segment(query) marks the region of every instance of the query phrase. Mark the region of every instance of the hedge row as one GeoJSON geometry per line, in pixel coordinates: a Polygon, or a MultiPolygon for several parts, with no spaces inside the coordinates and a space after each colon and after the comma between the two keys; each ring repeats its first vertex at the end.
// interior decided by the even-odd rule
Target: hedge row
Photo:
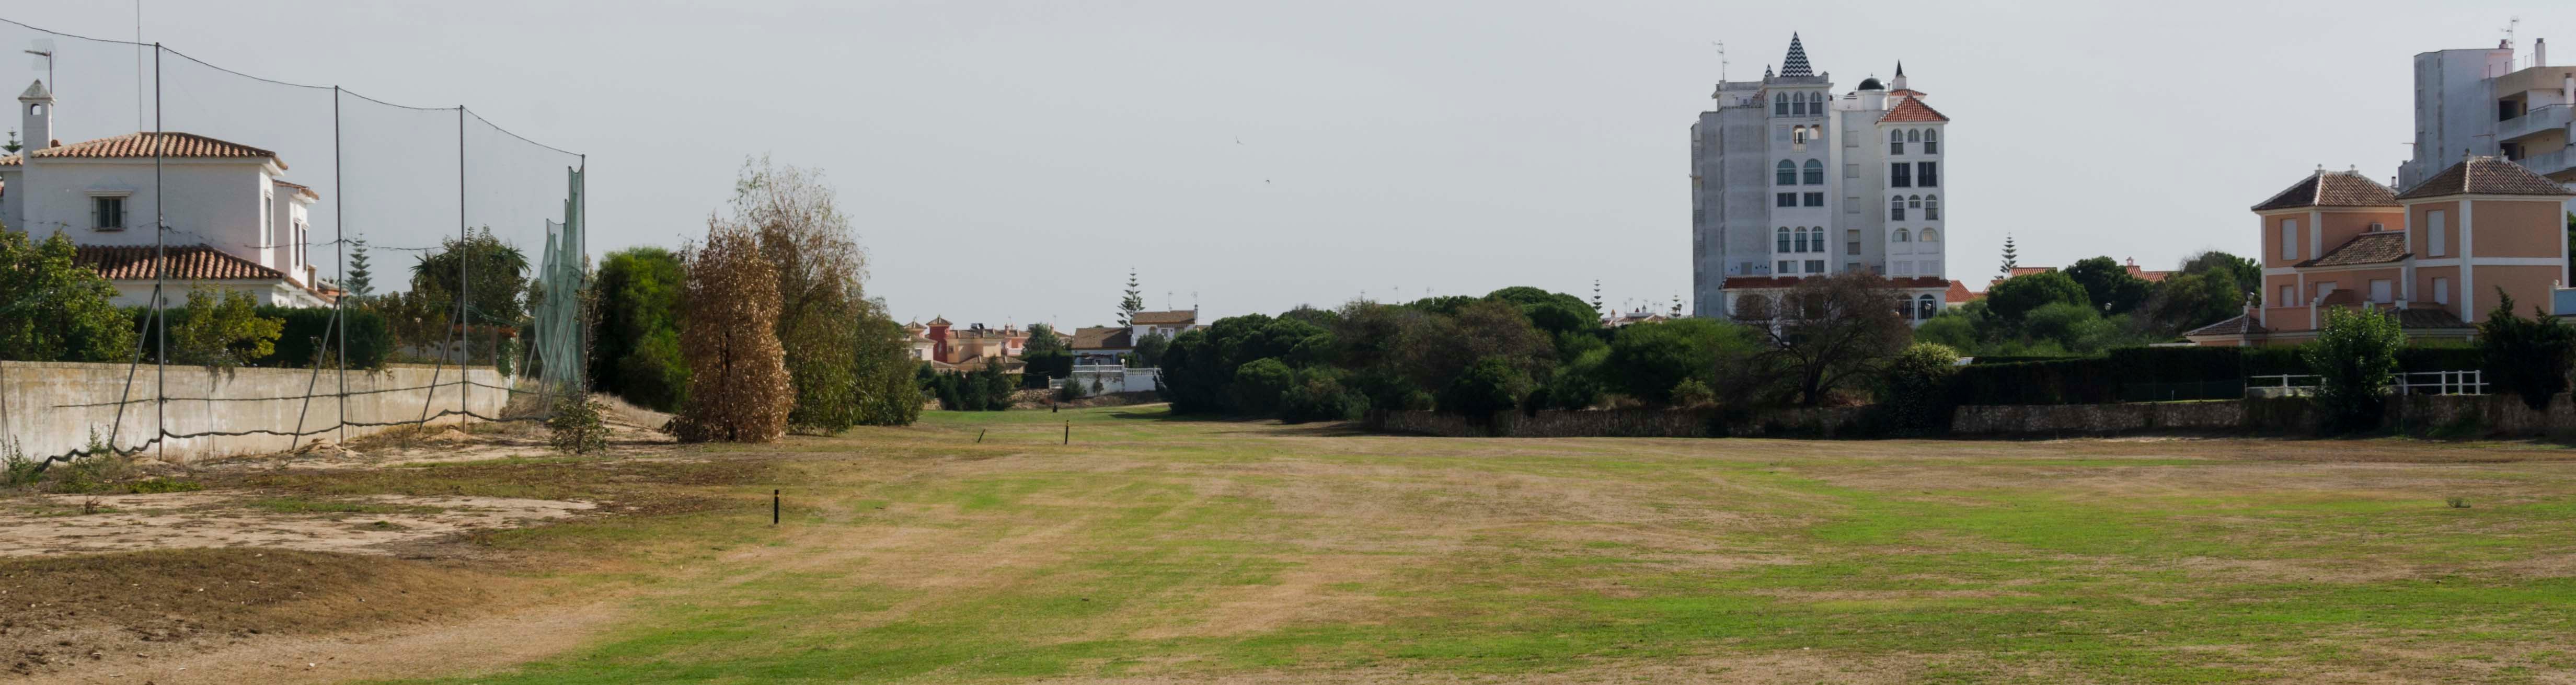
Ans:
{"type": "MultiPolygon", "coordinates": [[[[317,358],[314,345],[328,333],[335,311],[327,308],[293,308],[266,305],[255,308],[257,317],[283,319],[282,331],[272,354],[251,361],[250,366],[280,368],[304,368],[312,366],[317,358]]],[[[383,318],[378,312],[362,309],[350,309],[342,313],[347,319],[349,368],[381,368],[395,345],[383,318]]],[[[150,327],[151,309],[142,306],[127,309],[146,346],[144,357],[149,360],[154,332],[150,327]]],[[[184,324],[190,314],[185,309],[164,309],[163,315],[169,325],[184,324]]],[[[335,352],[339,345],[334,338],[329,345],[335,352]]]]}
{"type": "MultiPolygon", "coordinates": [[[[1960,369],[1953,388],[1959,404],[2079,404],[2157,400],[2241,398],[2247,379],[2257,376],[2310,373],[2295,347],[2139,347],[2114,349],[2101,356],[1992,362],[1984,359],[1960,369]]],[[[2475,347],[2407,347],[2398,353],[2401,370],[2410,372],[2476,369],[2482,367],[2483,353],[2475,347]]]]}

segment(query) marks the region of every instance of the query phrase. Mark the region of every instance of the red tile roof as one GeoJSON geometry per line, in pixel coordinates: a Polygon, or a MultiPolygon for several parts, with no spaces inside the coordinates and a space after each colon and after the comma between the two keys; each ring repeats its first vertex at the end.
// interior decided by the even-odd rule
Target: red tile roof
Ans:
{"type": "Polygon", "coordinates": [[[1917,97],[1907,96],[1878,120],[1881,123],[1936,122],[1948,122],[1948,118],[1924,103],[1917,97]]]}
{"type": "Polygon", "coordinates": [[[1195,324],[1197,316],[1196,310],[1173,310],[1169,311],[1139,311],[1131,315],[1130,321],[1135,324],[1195,324]]]}
{"type": "Polygon", "coordinates": [[[2319,170],[2254,207],[2251,211],[2263,211],[2309,207],[2339,207],[2398,206],[2397,197],[2394,191],[2356,172],[2330,172],[2319,170]]]}
{"type": "Polygon", "coordinates": [[[2298,263],[2296,267],[2322,267],[2390,263],[2400,261],[2409,256],[2406,232],[2380,231],[2361,234],[2319,257],[2298,263]]]}
{"type": "Polygon", "coordinates": [[[0,165],[20,164],[26,156],[45,159],[66,158],[131,158],[160,156],[199,158],[267,158],[275,161],[281,170],[287,167],[272,151],[193,134],[178,132],[139,132],[124,135],[50,147],[29,153],[0,158],[0,165]]]}
{"type": "Polygon", "coordinates": [[[1070,348],[1076,350],[1124,350],[1133,348],[1132,329],[1127,327],[1083,327],[1076,330],[1070,348]]]}
{"type": "Polygon", "coordinates": [[[1982,297],[1982,293],[1971,291],[1962,281],[1952,280],[1945,294],[1944,303],[1955,304],[1964,303],[1982,297]]]}
{"type": "Polygon", "coordinates": [[[2490,156],[2471,158],[2447,168],[2397,196],[2400,200],[2465,194],[2559,196],[2576,195],[2562,185],[2510,161],[2490,156]]]}
{"type": "Polygon", "coordinates": [[[314,191],[308,186],[283,180],[272,179],[275,185],[295,189],[300,194],[306,197],[319,200],[318,192],[314,191]]]}
{"type": "MultiPolygon", "coordinates": [[[[282,272],[204,245],[165,247],[168,268],[161,278],[178,281],[203,280],[262,280],[287,278],[282,272]]],[[[104,277],[114,280],[139,280],[155,278],[154,246],[112,246],[84,245],[77,248],[75,261],[97,271],[104,277]]]]}

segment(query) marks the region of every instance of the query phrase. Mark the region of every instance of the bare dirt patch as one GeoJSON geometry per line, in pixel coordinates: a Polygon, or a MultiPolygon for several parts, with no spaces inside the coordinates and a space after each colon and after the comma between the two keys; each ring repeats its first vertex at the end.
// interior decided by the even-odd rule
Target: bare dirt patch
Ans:
{"type": "Polygon", "coordinates": [[[254,547],[368,554],[393,554],[400,543],[428,541],[470,531],[516,527],[565,518],[597,507],[591,502],[490,497],[376,495],[336,499],[265,496],[252,491],[206,491],[198,492],[101,496],[49,495],[16,504],[12,512],[0,513],[0,558],[160,549],[254,547]]]}
{"type": "Polygon", "coordinates": [[[175,549],[72,557],[0,559],[0,659],[0,669],[21,676],[50,673],[111,660],[152,659],[208,646],[237,643],[267,635],[308,635],[441,620],[483,604],[514,583],[481,574],[408,561],[368,556],[274,549],[175,549]]]}

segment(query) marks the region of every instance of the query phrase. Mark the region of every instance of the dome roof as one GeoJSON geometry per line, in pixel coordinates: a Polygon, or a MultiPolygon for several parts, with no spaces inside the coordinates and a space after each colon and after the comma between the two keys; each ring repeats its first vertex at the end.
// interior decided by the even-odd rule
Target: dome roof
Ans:
{"type": "Polygon", "coordinates": [[[1871,91],[1884,90],[1884,86],[1874,76],[1863,80],[1858,86],[1858,90],[1867,91],[1871,91]]]}

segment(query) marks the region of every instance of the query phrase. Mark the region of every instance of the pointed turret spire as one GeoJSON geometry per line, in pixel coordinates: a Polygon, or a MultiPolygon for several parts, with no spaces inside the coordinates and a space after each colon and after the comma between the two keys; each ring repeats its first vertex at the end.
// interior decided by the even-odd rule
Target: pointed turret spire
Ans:
{"type": "Polygon", "coordinates": [[[1767,81],[1771,79],[1775,76],[1773,68],[1769,65],[1765,64],[1764,80],[1767,81]]]}
{"type": "Polygon", "coordinates": [[[1901,60],[1897,62],[1895,73],[1889,84],[1894,90],[1908,90],[1907,79],[1902,67],[1901,60]]]}
{"type": "Polygon", "coordinates": [[[1786,77],[1810,77],[1814,75],[1804,50],[1799,35],[1793,32],[1792,41],[1782,64],[1780,75],[1786,77]]]}

